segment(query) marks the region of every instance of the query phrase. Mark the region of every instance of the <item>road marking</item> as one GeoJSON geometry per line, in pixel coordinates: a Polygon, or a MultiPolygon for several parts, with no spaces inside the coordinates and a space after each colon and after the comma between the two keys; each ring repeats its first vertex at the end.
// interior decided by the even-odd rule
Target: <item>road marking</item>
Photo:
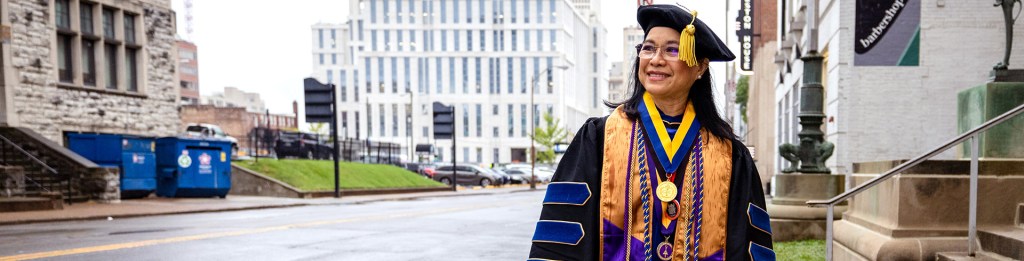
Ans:
{"type": "MultiPolygon", "coordinates": [[[[242,230],[166,238],[105,245],[52,251],[32,253],[8,256],[0,256],[0,261],[27,260],[81,254],[116,250],[134,248],[179,242],[183,242],[225,237],[246,235],[260,233],[290,229],[311,227],[370,220],[378,220],[411,217],[420,217],[426,215],[441,214],[445,213],[486,208],[497,206],[493,204],[482,204],[465,207],[403,213],[399,213],[341,219],[317,221],[261,228],[246,229],[242,230]]],[[[524,203],[517,204],[508,204],[504,206],[525,204],[524,203]]]]}

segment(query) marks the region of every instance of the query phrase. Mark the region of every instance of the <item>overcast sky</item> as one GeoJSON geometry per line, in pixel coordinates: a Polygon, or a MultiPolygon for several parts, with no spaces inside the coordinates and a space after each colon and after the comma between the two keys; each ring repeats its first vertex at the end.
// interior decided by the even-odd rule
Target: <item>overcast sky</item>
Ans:
{"type": "MultiPolygon", "coordinates": [[[[302,79],[312,74],[312,25],[319,22],[330,23],[342,23],[348,20],[348,1],[322,0],[275,1],[270,4],[253,4],[262,1],[224,0],[206,1],[194,0],[192,9],[193,21],[193,32],[190,38],[187,34],[184,0],[172,0],[173,6],[178,15],[178,27],[179,35],[194,42],[198,49],[200,87],[201,95],[209,95],[216,92],[222,92],[225,86],[233,86],[245,91],[259,93],[272,113],[290,114],[292,101],[302,102],[302,79]]],[[[602,5],[601,18],[607,30],[608,62],[622,61],[622,28],[635,24],[636,0],[616,0],[612,1],[600,1],[602,5]]],[[[725,13],[725,0],[686,0],[682,1],[655,1],[655,3],[680,3],[699,12],[698,16],[723,38],[728,34],[733,52],[737,53],[734,33],[731,28],[736,15],[732,12],[725,13]]],[[[717,63],[711,67],[715,75],[716,87],[721,91],[725,66],[717,63]]]]}

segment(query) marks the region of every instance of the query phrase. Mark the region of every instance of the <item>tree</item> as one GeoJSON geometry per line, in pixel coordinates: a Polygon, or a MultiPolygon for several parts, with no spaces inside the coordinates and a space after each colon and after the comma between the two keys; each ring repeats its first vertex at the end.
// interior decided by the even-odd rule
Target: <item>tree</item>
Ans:
{"type": "Polygon", "coordinates": [[[329,133],[329,129],[328,131],[329,125],[326,124],[328,123],[318,122],[316,123],[310,123],[309,126],[309,132],[316,134],[320,134],[319,135],[324,141],[329,142],[333,142],[333,138],[329,133]]]}
{"type": "Polygon", "coordinates": [[[743,122],[747,123],[747,113],[746,115],[747,108],[749,89],[749,76],[744,75],[739,78],[736,89],[736,97],[735,101],[740,107],[743,122]]]}
{"type": "Polygon", "coordinates": [[[568,135],[568,133],[565,129],[561,127],[559,119],[555,119],[552,115],[546,113],[543,115],[544,121],[546,126],[544,128],[538,127],[535,128],[535,135],[532,139],[545,148],[537,153],[535,156],[537,161],[543,163],[552,163],[555,158],[554,148],[555,144],[564,142],[568,135]]]}

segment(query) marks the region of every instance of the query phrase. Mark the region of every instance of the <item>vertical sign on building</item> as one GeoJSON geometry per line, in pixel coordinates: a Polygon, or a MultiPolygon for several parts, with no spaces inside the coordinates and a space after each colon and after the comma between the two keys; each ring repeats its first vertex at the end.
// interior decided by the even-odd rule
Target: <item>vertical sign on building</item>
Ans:
{"type": "Polygon", "coordinates": [[[741,4],[736,21],[736,34],[740,44],[740,67],[741,71],[752,72],[753,39],[754,34],[752,28],[754,19],[753,12],[754,4],[754,0],[741,0],[741,4]]]}
{"type": "Polygon", "coordinates": [[[921,2],[917,0],[857,0],[856,6],[854,43],[855,47],[854,65],[859,66],[919,66],[920,14],[921,2]]]}

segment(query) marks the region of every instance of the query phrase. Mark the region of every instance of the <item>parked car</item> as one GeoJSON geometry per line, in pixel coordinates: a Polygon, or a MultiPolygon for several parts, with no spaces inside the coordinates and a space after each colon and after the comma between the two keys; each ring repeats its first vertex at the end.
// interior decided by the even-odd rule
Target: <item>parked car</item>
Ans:
{"type": "Polygon", "coordinates": [[[493,171],[506,177],[507,181],[502,184],[521,184],[525,183],[525,181],[522,176],[513,175],[503,170],[499,169],[490,169],[493,171]]]}
{"type": "MultiPolygon", "coordinates": [[[[515,168],[511,169],[505,169],[504,171],[509,174],[513,176],[519,177],[522,183],[529,183],[531,176],[529,168],[515,168]]],[[[550,182],[553,176],[554,172],[550,172],[537,167],[536,174],[537,181],[543,183],[550,182]]]]}
{"type": "Polygon", "coordinates": [[[327,143],[323,140],[319,140],[315,134],[285,131],[280,131],[274,146],[274,150],[279,158],[292,157],[311,159],[333,159],[333,146],[327,143]]]}
{"type": "Polygon", "coordinates": [[[219,126],[211,124],[199,123],[191,123],[186,127],[185,132],[185,136],[192,137],[214,138],[223,139],[227,140],[231,142],[232,150],[232,155],[237,155],[238,145],[238,140],[235,138],[225,133],[219,126]]]}
{"type": "MultiPolygon", "coordinates": [[[[478,166],[457,164],[455,167],[455,172],[457,175],[457,179],[458,184],[467,185],[476,185],[485,186],[498,184],[504,180],[500,175],[489,170],[478,166]]],[[[433,177],[433,179],[447,185],[451,185],[453,181],[452,171],[453,169],[452,165],[444,165],[436,168],[433,177]]]]}
{"type": "Polygon", "coordinates": [[[420,168],[419,169],[419,174],[429,178],[433,178],[435,174],[435,170],[437,167],[437,165],[428,163],[426,164],[421,164],[420,168]]]}

